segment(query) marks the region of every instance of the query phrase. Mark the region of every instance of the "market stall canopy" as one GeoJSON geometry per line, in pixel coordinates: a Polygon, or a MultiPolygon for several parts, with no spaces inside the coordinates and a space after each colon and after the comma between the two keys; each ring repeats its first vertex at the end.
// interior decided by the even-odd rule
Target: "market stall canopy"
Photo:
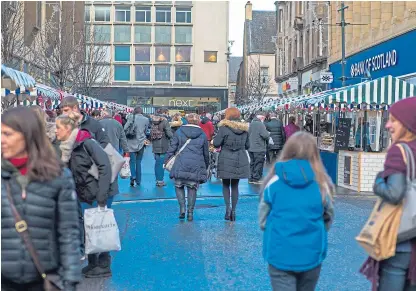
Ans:
{"type": "Polygon", "coordinates": [[[57,90],[48,86],[41,84],[37,83],[36,86],[37,91],[43,96],[55,101],[56,100],[60,100],[61,98],[61,93],[57,90]]]}
{"type": "MultiPolygon", "coordinates": [[[[1,72],[2,78],[7,77],[11,79],[15,84],[14,88],[15,87],[28,87],[26,88],[34,87],[36,83],[35,79],[29,75],[23,72],[18,71],[14,69],[4,66],[6,65],[1,65],[1,72]]],[[[15,89],[13,88],[7,88],[10,89],[15,89]]],[[[3,83],[2,86],[3,88],[3,83]]]]}

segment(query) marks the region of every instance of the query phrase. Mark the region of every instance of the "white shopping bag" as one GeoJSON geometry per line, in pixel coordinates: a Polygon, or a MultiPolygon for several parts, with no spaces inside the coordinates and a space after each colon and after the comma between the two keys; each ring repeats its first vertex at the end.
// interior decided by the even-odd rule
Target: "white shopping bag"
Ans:
{"type": "Polygon", "coordinates": [[[125,162],[121,169],[120,173],[120,177],[123,179],[127,179],[130,178],[131,174],[130,169],[130,157],[125,157],[125,162]]]}
{"type": "Polygon", "coordinates": [[[98,207],[96,208],[86,209],[84,213],[85,241],[85,254],[92,254],[113,251],[117,251],[121,250],[121,246],[118,227],[114,215],[113,210],[106,207],[101,209],[98,207]]]}

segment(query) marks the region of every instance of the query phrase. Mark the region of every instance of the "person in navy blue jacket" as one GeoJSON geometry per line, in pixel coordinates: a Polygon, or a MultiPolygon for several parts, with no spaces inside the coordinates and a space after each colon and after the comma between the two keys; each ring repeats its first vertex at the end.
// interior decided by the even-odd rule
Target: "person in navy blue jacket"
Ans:
{"type": "Polygon", "coordinates": [[[265,181],[264,188],[259,207],[259,220],[261,229],[264,230],[263,255],[269,266],[269,273],[273,290],[314,291],[318,281],[322,262],[325,258],[327,253],[327,232],[333,220],[333,209],[331,196],[334,191],[334,187],[321,161],[315,138],[311,134],[304,132],[298,132],[289,138],[282,151],[281,157],[265,181]]]}
{"type": "Polygon", "coordinates": [[[203,131],[198,125],[200,119],[197,114],[192,113],[187,116],[188,124],[181,126],[176,132],[171,142],[168,150],[166,154],[164,164],[176,154],[177,154],[189,139],[189,142],[183,150],[177,157],[170,173],[170,178],[175,180],[175,189],[180,208],[180,212],[179,219],[185,219],[185,187],[187,187],[188,205],[187,218],[188,222],[193,220],[193,213],[196,200],[196,195],[199,185],[206,182],[208,177],[207,171],[209,164],[209,150],[207,137],[203,131]]]}

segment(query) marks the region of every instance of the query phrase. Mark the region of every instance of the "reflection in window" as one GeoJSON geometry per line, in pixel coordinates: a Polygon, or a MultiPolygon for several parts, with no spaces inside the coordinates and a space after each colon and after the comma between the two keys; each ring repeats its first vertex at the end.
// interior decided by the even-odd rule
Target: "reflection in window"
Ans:
{"type": "Polygon", "coordinates": [[[95,7],[95,21],[110,21],[110,7],[96,6],[95,7]]]}
{"type": "Polygon", "coordinates": [[[122,7],[116,6],[115,11],[115,21],[124,22],[130,22],[131,20],[131,11],[130,7],[126,6],[127,7],[122,7]]]}
{"type": "Polygon", "coordinates": [[[176,43],[191,44],[192,42],[192,27],[175,26],[175,41],[176,43]]]}
{"type": "Polygon", "coordinates": [[[131,40],[131,26],[125,25],[115,25],[114,28],[114,41],[117,42],[130,42],[131,40]]]}
{"type": "Polygon", "coordinates": [[[151,41],[151,26],[135,26],[135,42],[138,43],[150,43],[151,41]]]}
{"type": "Polygon", "coordinates": [[[176,67],[175,68],[175,81],[178,82],[190,82],[190,67],[186,66],[178,66],[176,67]]]}
{"type": "Polygon", "coordinates": [[[171,23],[171,7],[156,7],[156,22],[161,23],[171,23]]]}
{"type": "Polygon", "coordinates": [[[176,8],[176,22],[179,23],[190,23],[192,22],[191,13],[191,8],[176,8]]]}
{"type": "Polygon", "coordinates": [[[212,62],[216,63],[217,61],[217,52],[215,51],[204,51],[204,62],[212,62]]]}
{"type": "Polygon", "coordinates": [[[150,65],[135,65],[135,80],[138,81],[150,81],[150,65]]]}
{"type": "Polygon", "coordinates": [[[98,63],[110,63],[111,59],[111,52],[110,54],[111,49],[110,46],[106,45],[108,46],[94,46],[94,49],[93,62],[98,63]]]}
{"type": "Polygon", "coordinates": [[[130,46],[115,46],[115,57],[114,61],[119,62],[126,62],[130,61],[130,46]]]}
{"type": "Polygon", "coordinates": [[[114,80],[117,81],[130,81],[130,66],[128,65],[115,65],[114,68],[114,80]]]}
{"type": "Polygon", "coordinates": [[[269,81],[269,76],[268,71],[269,73],[269,68],[267,67],[261,67],[261,81],[263,84],[267,84],[269,81]]]}
{"type": "Polygon", "coordinates": [[[95,66],[95,72],[94,72],[96,76],[95,80],[92,81],[97,84],[102,83],[106,83],[110,81],[110,66],[106,65],[101,65],[99,66],[95,66]]]}
{"type": "Polygon", "coordinates": [[[84,17],[84,21],[86,22],[90,22],[91,20],[90,14],[91,6],[89,5],[87,6],[85,6],[84,17]]]}
{"type": "Polygon", "coordinates": [[[178,62],[190,62],[191,60],[191,47],[189,46],[177,46],[175,49],[175,61],[178,62]]]}
{"type": "Polygon", "coordinates": [[[135,48],[135,61],[138,62],[149,62],[150,60],[150,46],[138,46],[136,47],[135,48]]]}
{"type": "Polygon", "coordinates": [[[136,17],[135,21],[138,22],[151,22],[151,8],[149,7],[135,7],[136,11],[135,13],[136,17]]]}
{"type": "Polygon", "coordinates": [[[165,81],[170,81],[170,66],[163,65],[158,65],[156,66],[155,67],[155,81],[160,81],[158,82],[165,81]]]}
{"type": "Polygon", "coordinates": [[[162,46],[158,46],[156,47],[155,48],[155,61],[158,62],[170,62],[170,47],[162,46]]]}
{"type": "Polygon", "coordinates": [[[109,25],[94,25],[93,28],[94,42],[97,43],[109,43],[111,40],[111,26],[109,25]]]}
{"type": "Polygon", "coordinates": [[[164,44],[171,44],[171,27],[169,26],[156,26],[155,29],[155,43],[164,44]]]}

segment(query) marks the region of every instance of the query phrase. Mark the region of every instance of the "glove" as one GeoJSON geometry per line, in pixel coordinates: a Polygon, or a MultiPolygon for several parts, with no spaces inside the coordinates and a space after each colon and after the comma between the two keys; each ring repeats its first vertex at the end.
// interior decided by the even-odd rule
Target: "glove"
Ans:
{"type": "Polygon", "coordinates": [[[64,284],[64,289],[62,290],[69,291],[76,291],[76,283],[72,282],[69,282],[65,281],[64,284]]]}

